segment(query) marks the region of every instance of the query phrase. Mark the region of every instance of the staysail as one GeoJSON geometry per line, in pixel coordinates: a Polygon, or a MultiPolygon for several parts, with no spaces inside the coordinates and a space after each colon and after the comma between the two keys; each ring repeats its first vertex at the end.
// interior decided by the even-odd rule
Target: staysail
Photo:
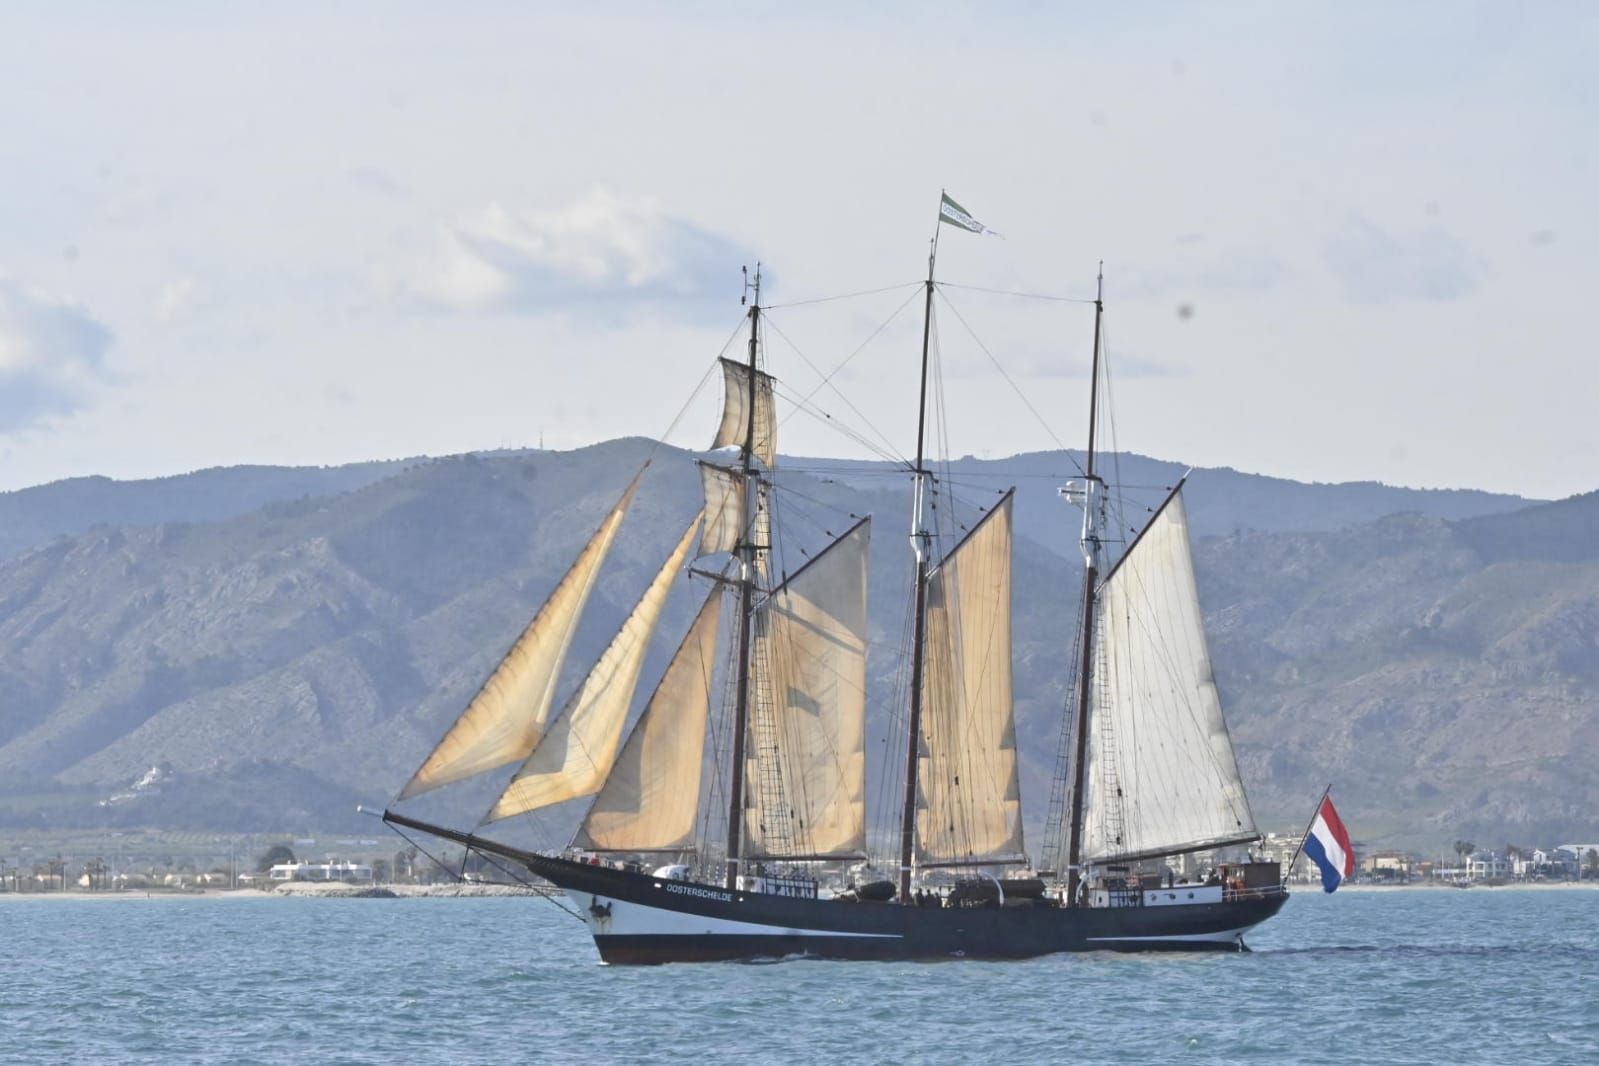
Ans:
{"type": "Polygon", "coordinates": [[[554,724],[529,756],[483,821],[495,821],[597,792],[612,767],[648,647],[674,581],[685,563],[702,519],[697,514],[685,534],[576,693],[572,696],[554,724]]]}
{"type": "MultiPolygon", "coordinates": [[[[722,421],[711,449],[744,445],[750,428],[750,370],[747,365],[723,357],[720,361],[724,374],[725,396],[722,421]]],[[[776,456],[776,423],[773,396],[773,377],[757,369],[755,373],[753,454],[770,470],[774,465],[776,456]]]]}
{"type": "Polygon", "coordinates": [[[542,735],[564,660],[580,617],[642,477],[641,470],[597,530],[555,590],[438,745],[398,795],[399,801],[526,758],[542,735]]]}
{"type": "Polygon", "coordinates": [[[756,612],[753,660],[758,695],[751,713],[745,775],[744,857],[844,857],[864,854],[866,593],[870,518],[859,522],[773,592],[756,612]]]}
{"type": "Polygon", "coordinates": [[[1023,842],[1012,691],[1011,618],[1012,495],[1008,493],[929,575],[927,589],[926,644],[918,792],[916,858],[921,864],[945,864],[1013,859],[1022,856],[1023,842]]]}
{"type": "Polygon", "coordinates": [[[708,597],[625,743],[610,773],[575,836],[574,845],[587,850],[641,852],[674,850],[693,846],[710,698],[714,672],[722,590],[716,587],[708,597]]]}
{"type": "Polygon", "coordinates": [[[1195,580],[1185,507],[1179,486],[1099,587],[1094,680],[1089,706],[1087,784],[1083,815],[1085,861],[1159,856],[1259,838],[1239,774],[1212,671],[1195,580]]]}

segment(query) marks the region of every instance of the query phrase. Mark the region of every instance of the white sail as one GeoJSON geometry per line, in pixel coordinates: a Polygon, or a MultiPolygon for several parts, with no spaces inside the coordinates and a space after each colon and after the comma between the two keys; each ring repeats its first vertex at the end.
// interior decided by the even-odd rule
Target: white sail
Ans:
{"type": "Polygon", "coordinates": [[[735,550],[740,541],[742,512],[743,478],[740,472],[702,461],[700,465],[704,498],[705,529],[697,554],[701,556],[735,550]]]}
{"type": "Polygon", "coordinates": [[[577,833],[573,845],[590,850],[621,851],[660,851],[691,847],[693,843],[709,707],[714,672],[722,589],[712,590],[634,728],[577,833]]]}
{"type": "Polygon", "coordinates": [[[564,660],[580,617],[638,486],[642,471],[632,482],[552,594],[448,732],[400,792],[399,801],[526,758],[542,735],[564,660]]]}
{"type": "Polygon", "coordinates": [[[495,821],[597,792],[612,767],[648,647],[674,580],[685,563],[702,519],[697,515],[688,530],[560,716],[525,761],[484,821],[495,821]]]}
{"type": "Polygon", "coordinates": [[[757,679],[746,744],[744,857],[855,856],[865,849],[864,791],[865,783],[864,737],[867,561],[870,529],[869,519],[863,519],[772,593],[756,614],[752,665],[757,679]]]}
{"type": "Polygon", "coordinates": [[[1097,859],[1157,855],[1254,838],[1256,830],[1235,760],[1212,671],[1197,592],[1185,509],[1179,488],[1166,503],[1103,582],[1098,593],[1094,683],[1091,689],[1083,828],[1086,858],[1097,859]]]}
{"type": "Polygon", "coordinates": [[[1008,493],[928,577],[920,759],[918,768],[917,859],[923,863],[946,863],[1017,858],[1024,852],[1012,693],[1011,616],[1012,496],[1008,493]]]}
{"type": "MultiPolygon", "coordinates": [[[[744,445],[749,433],[750,406],[749,367],[744,364],[724,358],[720,360],[724,374],[725,394],[723,417],[711,449],[744,445]]],[[[764,372],[755,371],[756,383],[754,402],[754,432],[752,453],[769,469],[776,463],[776,424],[773,397],[773,378],[764,372]]]]}

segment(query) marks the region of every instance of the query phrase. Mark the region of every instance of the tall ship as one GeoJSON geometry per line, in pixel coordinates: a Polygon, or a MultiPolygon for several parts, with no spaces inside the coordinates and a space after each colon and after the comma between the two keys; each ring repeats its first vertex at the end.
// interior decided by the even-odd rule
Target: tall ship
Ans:
{"type": "MultiPolygon", "coordinates": [[[[845,959],[1019,958],[1066,951],[1242,950],[1244,933],[1275,914],[1288,898],[1279,863],[1250,858],[1257,832],[1224,719],[1202,623],[1181,482],[1135,531],[1110,536],[1112,492],[1101,472],[1103,272],[1095,294],[1087,460],[1061,493],[1080,509],[1083,576],[1079,604],[1064,587],[1055,594],[1078,625],[1074,644],[1057,649],[1071,677],[1042,848],[1030,851],[1024,837],[1012,669],[1013,491],[999,496],[963,528],[939,529],[937,467],[927,449],[938,240],[935,226],[923,299],[916,448],[907,470],[912,493],[903,701],[869,707],[867,587],[872,517],[856,518],[789,573],[775,564],[781,540],[777,389],[766,365],[759,268],[746,288],[748,337],[739,358],[718,357],[725,402],[708,460],[697,460],[704,502],[581,682],[556,704],[576,630],[645,473],[641,470],[603,519],[539,611],[382,816],[393,827],[451,841],[507,870],[556,885],[607,963],[636,964],[806,956],[845,959]],[[516,767],[477,827],[450,827],[403,812],[418,795],[516,767]],[[709,588],[640,712],[633,707],[672,587],[685,580],[709,588]],[[569,804],[585,808],[567,847],[515,847],[487,826],[569,804]],[[898,740],[876,770],[877,834],[868,833],[868,720],[874,714],[898,740]],[[1193,855],[1208,855],[1208,870],[1178,873],[1193,855]]],[[[983,227],[945,195],[938,223],[980,233],[983,227]]]]}

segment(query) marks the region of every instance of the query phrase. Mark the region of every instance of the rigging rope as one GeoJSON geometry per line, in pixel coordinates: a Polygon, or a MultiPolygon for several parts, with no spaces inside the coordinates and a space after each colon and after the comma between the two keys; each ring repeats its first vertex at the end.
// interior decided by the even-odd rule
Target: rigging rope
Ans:
{"type": "Polygon", "coordinates": [[[769,311],[775,309],[786,309],[832,302],[884,293],[909,287],[916,288],[924,284],[921,280],[854,292],[833,296],[813,298],[765,306],[762,311],[769,311]]]}
{"type": "Polygon", "coordinates": [[[942,290],[941,284],[939,295],[960,323],[989,360],[1055,444],[1077,467],[1080,477],[1084,472],[1074,457],[1040,413],[967,321],[954,304],[942,290]]]}

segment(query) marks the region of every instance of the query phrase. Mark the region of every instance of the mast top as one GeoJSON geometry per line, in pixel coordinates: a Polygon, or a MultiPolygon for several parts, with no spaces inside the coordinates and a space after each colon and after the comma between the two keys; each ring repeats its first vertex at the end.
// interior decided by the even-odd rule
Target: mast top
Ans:
{"type": "Polygon", "coordinates": [[[747,265],[740,268],[743,275],[743,290],[740,303],[744,306],[751,302],[750,298],[753,293],[753,305],[758,308],[760,304],[761,272],[761,263],[757,261],[754,277],[751,281],[747,265]]]}

